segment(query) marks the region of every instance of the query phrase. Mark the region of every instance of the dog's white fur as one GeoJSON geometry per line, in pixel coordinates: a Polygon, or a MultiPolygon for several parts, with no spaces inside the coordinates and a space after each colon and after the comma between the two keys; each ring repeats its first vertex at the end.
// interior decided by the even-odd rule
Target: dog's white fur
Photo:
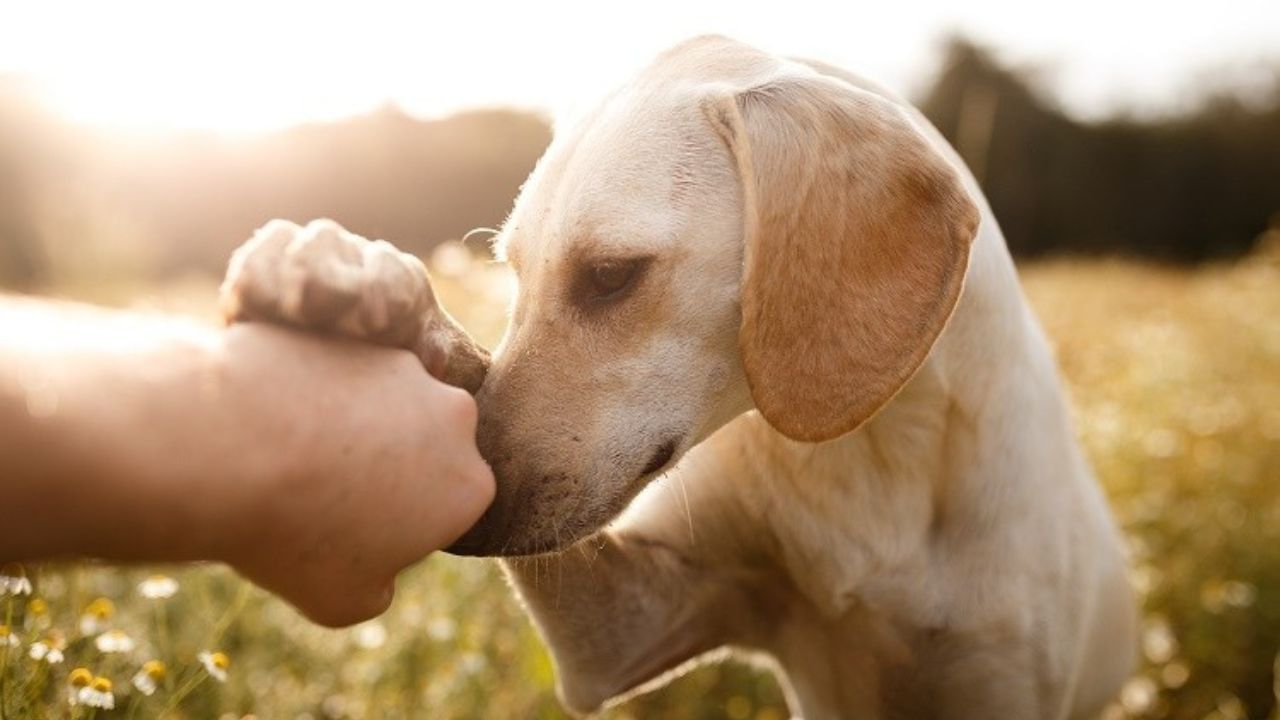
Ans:
{"type": "Polygon", "coordinates": [[[508,554],[563,546],[610,521],[655,474],[645,463],[665,438],[678,438],[674,465],[605,530],[560,553],[506,561],[511,577],[554,653],[562,699],[582,713],[661,680],[693,659],[725,646],[751,651],[777,668],[792,708],[805,718],[1086,718],[1114,696],[1133,663],[1134,614],[1117,530],[1073,436],[1050,350],[1024,299],[999,227],[962,161],[919,113],[880,88],[824,64],[783,61],[724,38],[695,39],[672,50],[556,140],[525,187],[499,241],[521,281],[511,324],[480,391],[481,442],[500,482],[494,518],[478,541],[486,551],[508,554]],[[758,264],[770,231],[825,219],[777,216],[832,186],[757,189],[751,182],[770,145],[819,163],[809,144],[831,142],[827,122],[849,123],[859,163],[839,180],[870,194],[841,234],[805,238],[804,243],[893,243],[842,256],[801,276],[758,264]],[[573,296],[574,278],[605,259],[650,258],[636,290],[616,307],[588,311],[573,296]],[[838,287],[842,284],[885,286],[862,299],[876,308],[815,304],[780,328],[757,328],[794,305],[760,300],[774,288],[838,287]],[[894,201],[871,191],[895,178],[933,208],[903,209],[903,217],[956,236],[945,240],[885,226],[894,201]],[[837,347],[844,366],[806,338],[849,320],[883,342],[837,347]],[[743,339],[787,332],[802,330],[795,349],[743,339]],[[764,120],[780,108],[798,121],[783,137],[764,120]],[[904,253],[891,278],[866,274],[904,253]]]}

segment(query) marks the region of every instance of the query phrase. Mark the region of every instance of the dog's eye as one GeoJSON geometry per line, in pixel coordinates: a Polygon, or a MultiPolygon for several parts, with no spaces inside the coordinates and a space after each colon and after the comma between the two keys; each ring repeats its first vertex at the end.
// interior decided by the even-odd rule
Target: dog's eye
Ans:
{"type": "Polygon", "coordinates": [[[583,268],[575,288],[575,299],[581,304],[588,305],[613,302],[622,298],[635,285],[648,261],[647,257],[638,259],[616,259],[604,260],[589,264],[583,268]]]}
{"type": "Polygon", "coordinates": [[[590,270],[590,277],[592,288],[596,297],[601,298],[607,297],[623,290],[631,283],[637,273],[638,267],[636,263],[628,261],[610,261],[595,265],[590,270]]]}

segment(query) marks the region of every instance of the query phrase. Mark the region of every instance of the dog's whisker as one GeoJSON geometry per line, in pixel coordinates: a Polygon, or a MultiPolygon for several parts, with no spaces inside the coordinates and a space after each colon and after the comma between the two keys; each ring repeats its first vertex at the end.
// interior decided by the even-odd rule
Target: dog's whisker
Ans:
{"type": "MultiPolygon", "coordinates": [[[[558,610],[560,607],[560,601],[562,594],[562,562],[555,563],[556,573],[556,593],[555,606],[558,610]]],[[[556,547],[560,548],[561,544],[559,523],[553,517],[552,524],[556,547]]],[[[548,563],[553,562],[548,555],[548,563]]]]}
{"type": "Polygon", "coordinates": [[[691,545],[696,543],[690,503],[685,482],[684,474],[677,468],[672,470],[672,474],[675,478],[676,484],[678,484],[683,501],[682,506],[685,516],[691,545]]]}
{"type": "Polygon", "coordinates": [[[466,232],[459,241],[464,246],[468,243],[470,239],[478,233],[489,233],[491,237],[496,236],[501,233],[499,230],[487,227],[476,227],[466,232]]]}

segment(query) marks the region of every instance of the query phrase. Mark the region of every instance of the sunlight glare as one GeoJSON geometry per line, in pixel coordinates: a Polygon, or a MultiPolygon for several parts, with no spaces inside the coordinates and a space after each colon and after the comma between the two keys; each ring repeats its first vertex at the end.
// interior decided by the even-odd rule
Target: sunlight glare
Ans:
{"type": "Polygon", "coordinates": [[[1196,69],[1275,56],[1273,37],[1280,32],[1280,7],[1271,0],[1223,0],[1233,8],[1205,14],[1199,6],[1084,0],[1060,8],[998,0],[975,0],[959,5],[941,0],[885,4],[874,9],[804,0],[785,5],[714,0],[659,0],[634,6],[561,0],[440,5],[382,0],[345,4],[229,0],[212,5],[133,0],[109,3],[50,0],[0,9],[0,71],[29,77],[55,109],[80,122],[145,129],[264,130],[349,116],[392,103],[420,116],[437,116],[470,107],[499,106],[558,111],[582,102],[675,42],[707,31],[727,34],[782,54],[820,57],[910,94],[936,70],[938,40],[955,30],[998,47],[1008,63],[1042,65],[1069,108],[1082,115],[1176,105],[1196,69]]]}

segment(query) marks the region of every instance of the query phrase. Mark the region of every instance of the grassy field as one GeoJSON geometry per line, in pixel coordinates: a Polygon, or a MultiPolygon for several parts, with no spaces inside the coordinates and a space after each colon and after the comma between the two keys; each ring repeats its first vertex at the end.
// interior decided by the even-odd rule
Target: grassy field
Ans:
{"type": "MultiPolygon", "coordinates": [[[[1144,666],[1107,717],[1202,719],[1277,718],[1274,667],[1280,647],[1280,253],[1191,272],[1112,262],[1056,262],[1024,267],[1025,288],[1054,342],[1072,394],[1077,427],[1132,544],[1134,582],[1145,600],[1144,666]]],[[[560,718],[549,660],[493,563],[437,556],[405,575],[396,602],[384,618],[344,631],[311,627],[289,608],[220,568],[27,568],[35,594],[3,597],[7,633],[0,634],[0,677],[4,718],[91,717],[94,712],[68,704],[69,680],[77,666],[111,682],[115,711],[97,711],[96,717],[259,718],[560,718]],[[99,627],[120,629],[133,643],[123,652],[105,653],[83,625],[87,608],[99,627]],[[177,579],[177,594],[163,600],[141,597],[138,584],[157,571],[177,579]],[[154,658],[167,666],[155,695],[144,696],[131,681],[145,662],[154,658]],[[198,658],[203,651],[223,651],[230,661],[225,683],[212,678],[198,658]],[[65,657],[58,665],[32,658],[33,643],[50,637],[65,657]]],[[[772,679],[742,664],[703,667],[666,688],[608,712],[610,718],[777,720],[788,717],[772,679]]],[[[492,343],[500,331],[508,281],[501,270],[446,253],[435,258],[444,300],[481,339],[492,343]]],[[[209,314],[213,284],[196,281],[147,293],[112,291],[109,301],[209,314]]]]}

